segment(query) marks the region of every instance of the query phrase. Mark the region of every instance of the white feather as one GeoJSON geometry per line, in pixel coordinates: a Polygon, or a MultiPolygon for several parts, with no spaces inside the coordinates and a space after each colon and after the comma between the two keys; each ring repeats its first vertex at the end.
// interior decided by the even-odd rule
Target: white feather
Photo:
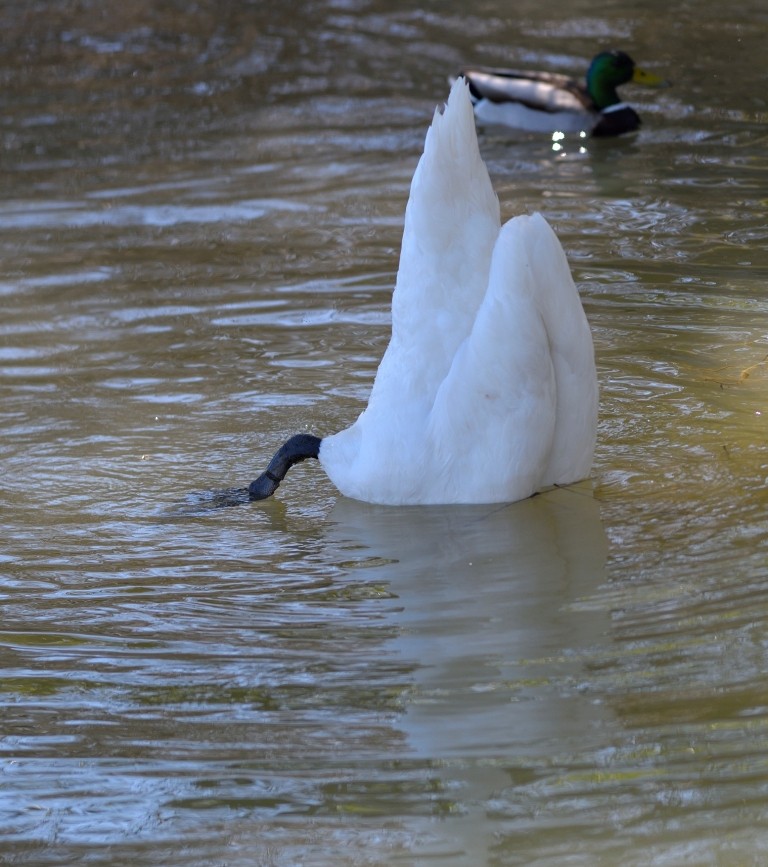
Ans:
{"type": "Polygon", "coordinates": [[[486,99],[480,99],[475,105],[474,110],[478,121],[482,124],[497,126],[506,126],[531,132],[546,133],[561,132],[568,133],[591,132],[600,116],[595,112],[590,112],[582,107],[578,110],[556,110],[550,111],[528,107],[518,102],[496,102],[486,99]]]}
{"type": "Polygon", "coordinates": [[[323,439],[318,458],[341,493],[370,503],[403,504],[504,502],[525,498],[545,486],[574,482],[589,474],[595,440],[597,405],[597,385],[591,334],[563,252],[554,233],[541,215],[518,217],[500,227],[499,206],[477,144],[473,112],[466,83],[460,78],[453,86],[444,113],[436,112],[412,184],[406,214],[399,269],[392,301],[392,335],[375,380],[367,407],[350,428],[323,439]]]}

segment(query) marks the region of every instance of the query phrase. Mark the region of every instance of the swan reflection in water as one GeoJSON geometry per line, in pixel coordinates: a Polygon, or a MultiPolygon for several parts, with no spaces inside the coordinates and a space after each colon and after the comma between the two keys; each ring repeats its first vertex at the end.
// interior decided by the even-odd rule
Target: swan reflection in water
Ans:
{"type": "Polygon", "coordinates": [[[530,782],[533,768],[548,764],[555,754],[580,751],[609,721],[611,712],[580,687],[588,678],[589,649],[602,642],[608,629],[608,611],[589,602],[603,578],[608,545],[590,483],[580,483],[509,505],[388,508],[340,498],[330,513],[328,533],[335,546],[351,554],[344,566],[354,572],[357,557],[362,581],[371,581],[373,570],[397,600],[389,615],[395,627],[392,652],[412,667],[412,688],[403,698],[403,713],[397,723],[407,740],[402,757],[427,760],[453,803],[448,821],[435,824],[435,833],[448,852],[464,852],[456,863],[484,863],[499,827],[485,818],[491,801],[522,781],[530,782]],[[372,558],[380,558],[381,568],[371,570],[372,558]]]}

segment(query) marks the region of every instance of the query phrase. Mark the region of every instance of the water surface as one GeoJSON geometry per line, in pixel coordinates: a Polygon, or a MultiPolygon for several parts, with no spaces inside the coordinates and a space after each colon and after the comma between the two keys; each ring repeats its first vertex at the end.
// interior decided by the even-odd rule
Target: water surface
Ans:
{"type": "Polygon", "coordinates": [[[710,2],[627,4],[543,2],[409,5],[334,1],[299,4],[19,4],[3,9],[0,244],[0,459],[3,467],[0,654],[0,859],[23,864],[233,864],[646,865],[765,863],[768,802],[766,432],[768,343],[766,190],[768,129],[762,64],[768,18],[761,2],[728,9],[710,2]],[[248,483],[286,436],[304,430],[323,435],[350,424],[361,411],[388,338],[389,308],[409,183],[434,106],[447,95],[446,77],[465,61],[578,71],[604,45],[618,45],[674,84],[666,91],[625,90],[645,120],[639,135],[604,143],[480,131],[480,143],[506,216],[540,209],[555,227],[568,254],[594,334],[601,388],[599,443],[591,481],[508,506],[386,509],[343,500],[316,465],[301,465],[270,502],[217,509],[216,490],[248,483]]]}

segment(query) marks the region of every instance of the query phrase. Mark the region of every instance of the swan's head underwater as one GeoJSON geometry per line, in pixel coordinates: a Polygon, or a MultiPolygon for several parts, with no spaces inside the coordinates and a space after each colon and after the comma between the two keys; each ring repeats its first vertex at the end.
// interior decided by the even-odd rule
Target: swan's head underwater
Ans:
{"type": "Polygon", "coordinates": [[[479,151],[468,84],[457,78],[443,112],[437,109],[412,181],[406,213],[397,280],[392,299],[392,335],[374,382],[367,406],[350,428],[322,438],[304,433],[291,438],[278,450],[265,472],[248,488],[252,500],[271,496],[294,463],[316,457],[341,494],[367,502],[396,505],[509,502],[526,498],[546,487],[579,481],[589,475],[595,446],[598,393],[591,332],[559,240],[542,215],[518,216],[501,225],[499,203],[479,151]]]}

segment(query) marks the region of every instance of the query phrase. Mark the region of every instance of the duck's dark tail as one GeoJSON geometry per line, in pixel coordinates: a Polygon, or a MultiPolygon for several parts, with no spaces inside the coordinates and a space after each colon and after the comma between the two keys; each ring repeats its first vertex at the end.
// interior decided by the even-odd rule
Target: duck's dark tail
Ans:
{"type": "Polygon", "coordinates": [[[272,459],[265,472],[249,485],[248,494],[250,500],[259,500],[268,498],[275,492],[291,466],[308,458],[318,458],[321,438],[307,434],[300,434],[292,437],[281,446],[272,459]]]}

